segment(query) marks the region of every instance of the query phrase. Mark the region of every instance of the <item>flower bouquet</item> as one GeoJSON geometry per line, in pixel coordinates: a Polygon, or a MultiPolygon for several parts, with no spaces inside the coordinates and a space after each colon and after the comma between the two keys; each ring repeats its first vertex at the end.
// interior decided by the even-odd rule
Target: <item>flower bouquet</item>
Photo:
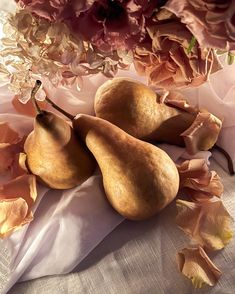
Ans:
{"type": "MultiPolygon", "coordinates": [[[[209,80],[212,75],[222,69],[221,55],[225,56],[228,64],[232,64],[235,50],[234,1],[174,0],[163,1],[149,0],[49,0],[17,0],[18,8],[14,14],[0,13],[3,34],[0,45],[0,72],[1,82],[7,82],[11,91],[15,93],[12,103],[16,111],[26,116],[36,116],[33,129],[29,126],[26,131],[20,132],[6,121],[0,121],[0,172],[8,177],[0,187],[1,237],[7,237],[12,233],[33,220],[33,212],[40,190],[45,185],[51,189],[69,189],[97,181],[91,180],[96,160],[103,176],[104,191],[110,204],[120,215],[133,220],[145,219],[153,216],[173,201],[178,192],[186,194],[186,199],[177,199],[177,224],[193,241],[193,245],[178,252],[178,265],[183,274],[192,280],[194,287],[215,284],[221,273],[207,255],[206,250],[220,250],[229,243],[232,237],[231,218],[222,201],[223,186],[217,173],[209,170],[205,157],[213,146],[228,155],[216,142],[222,127],[222,117],[218,117],[207,110],[190,104],[179,91],[201,86],[209,80]],[[59,88],[83,92],[87,79],[104,75],[107,81],[96,86],[92,103],[97,117],[83,114],[74,117],[52,99],[53,93],[59,88]],[[142,82],[117,76],[131,70],[142,82]],[[171,153],[168,145],[160,145],[164,151],[154,145],[160,142],[177,146],[171,153]],[[69,123],[56,114],[52,109],[56,109],[72,122],[69,123]],[[178,147],[182,151],[178,157],[174,155],[178,147]]],[[[234,172],[229,158],[230,173],[234,172]]],[[[65,108],[68,102],[63,97],[65,108]]],[[[115,222],[121,222],[118,217],[115,222]]]]}

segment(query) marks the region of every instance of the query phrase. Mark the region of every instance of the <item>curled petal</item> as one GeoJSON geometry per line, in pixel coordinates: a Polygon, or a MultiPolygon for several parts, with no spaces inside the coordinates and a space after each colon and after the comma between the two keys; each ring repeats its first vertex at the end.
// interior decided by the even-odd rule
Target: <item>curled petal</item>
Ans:
{"type": "Polygon", "coordinates": [[[0,200],[0,238],[3,238],[8,236],[8,235],[21,227],[32,220],[32,214],[33,213],[29,212],[29,208],[26,201],[22,198],[14,198],[12,199],[4,199],[0,200]]]}
{"type": "Polygon", "coordinates": [[[204,159],[191,159],[193,160],[188,160],[184,162],[179,166],[177,167],[179,172],[180,178],[180,188],[186,188],[189,195],[195,200],[204,200],[210,198],[214,196],[220,197],[223,192],[223,185],[218,174],[214,171],[210,171],[204,159]]]}
{"type": "Polygon", "coordinates": [[[170,91],[169,90],[168,95],[166,95],[164,103],[170,106],[172,106],[179,109],[190,113],[195,114],[199,112],[199,110],[198,108],[191,105],[188,102],[181,93],[180,93],[176,91],[170,91]]]}
{"type": "Polygon", "coordinates": [[[0,187],[0,200],[3,199],[9,199],[16,198],[20,197],[24,199],[30,207],[31,207],[33,203],[34,203],[37,197],[36,178],[34,175],[25,174],[25,175],[20,176],[1,186],[0,187]]]}
{"type": "Polygon", "coordinates": [[[179,268],[182,273],[191,280],[194,287],[199,289],[205,285],[214,286],[220,277],[222,273],[213,263],[202,248],[199,246],[195,248],[185,248],[180,251],[177,256],[179,268]]]}
{"type": "Polygon", "coordinates": [[[0,143],[6,143],[13,144],[17,143],[20,139],[20,138],[17,132],[12,129],[7,122],[0,122],[0,143]]]}
{"type": "Polygon", "coordinates": [[[216,117],[212,114],[207,112],[200,112],[191,126],[185,131],[180,135],[184,138],[184,140],[188,154],[194,154],[201,150],[208,150],[213,147],[213,146],[216,142],[218,138],[218,136],[222,126],[222,124],[221,120],[216,117]]]}
{"type": "Polygon", "coordinates": [[[6,184],[0,186],[0,237],[5,237],[25,224],[29,222],[33,219],[33,215],[31,210],[34,203],[37,197],[36,180],[35,176],[26,174],[12,180],[6,184]]]}
{"type": "Polygon", "coordinates": [[[217,250],[221,249],[231,241],[232,235],[232,231],[231,227],[232,219],[230,215],[220,200],[216,201],[210,200],[196,203],[182,200],[178,199],[176,202],[178,213],[177,212],[176,222],[179,227],[188,235],[200,245],[207,248],[211,250],[217,250]]]}
{"type": "Polygon", "coordinates": [[[0,143],[0,175],[6,173],[9,169],[13,162],[14,153],[13,146],[8,143],[0,143]]]}

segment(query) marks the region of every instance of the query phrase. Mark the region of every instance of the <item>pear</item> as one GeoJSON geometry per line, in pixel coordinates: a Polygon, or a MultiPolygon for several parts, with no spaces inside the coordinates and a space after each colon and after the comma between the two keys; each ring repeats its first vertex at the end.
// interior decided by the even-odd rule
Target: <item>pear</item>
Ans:
{"type": "MultiPolygon", "coordinates": [[[[95,110],[96,116],[105,119],[118,126],[134,137],[151,142],[163,142],[180,146],[190,145],[187,140],[186,130],[199,134],[199,126],[193,130],[194,123],[197,116],[198,112],[191,113],[169,106],[164,103],[160,103],[158,95],[151,89],[145,85],[132,79],[124,78],[114,78],[113,80],[109,80],[99,87],[95,96],[95,110]]],[[[210,115],[213,122],[209,125],[203,122],[199,122],[204,128],[197,140],[197,148],[200,150],[207,150],[213,147],[218,138],[219,131],[221,127],[221,121],[211,114],[210,115]],[[201,134],[206,132],[206,135],[201,134]]],[[[190,150],[193,148],[188,148],[188,152],[193,154],[199,150],[190,150]]]]}
{"type": "Polygon", "coordinates": [[[88,148],[92,153],[97,161],[103,176],[103,183],[105,192],[108,200],[115,210],[125,217],[132,220],[140,220],[149,218],[155,215],[172,201],[177,194],[179,187],[179,178],[178,171],[174,163],[171,159],[164,151],[149,143],[137,139],[123,131],[118,127],[103,119],[83,114],[75,116],[73,123],[74,130],[78,133],[79,137],[84,140],[88,148]]]}
{"type": "Polygon", "coordinates": [[[64,120],[58,116],[50,112],[43,111],[42,113],[37,115],[35,119],[34,128],[25,141],[24,148],[27,158],[26,164],[30,171],[37,176],[38,179],[49,187],[56,189],[68,189],[79,185],[92,175],[95,167],[95,163],[89,151],[80,143],[69,124],[64,120]]]}
{"type": "MultiPolygon", "coordinates": [[[[28,169],[42,182],[50,188],[59,189],[68,189],[76,186],[84,182],[87,178],[91,176],[95,168],[95,161],[92,155],[84,144],[79,140],[68,122],[55,114],[54,113],[40,110],[36,100],[34,102],[38,113],[35,118],[33,131],[27,136],[24,146],[24,150],[26,154],[26,164],[28,169]]],[[[33,97],[35,94],[35,88],[32,92],[33,97]]]]}

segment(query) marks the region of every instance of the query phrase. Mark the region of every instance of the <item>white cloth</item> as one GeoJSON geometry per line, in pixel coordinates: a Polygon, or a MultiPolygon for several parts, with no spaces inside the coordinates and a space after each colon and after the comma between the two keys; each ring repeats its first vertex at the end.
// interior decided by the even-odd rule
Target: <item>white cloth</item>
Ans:
{"type": "MultiPolygon", "coordinates": [[[[35,208],[35,219],[28,225],[13,234],[2,242],[1,246],[5,248],[10,258],[10,267],[11,273],[7,282],[4,287],[4,291],[8,291],[17,281],[24,281],[48,275],[63,274],[70,272],[78,265],[97,244],[119,224],[123,221],[123,217],[116,213],[107,202],[102,186],[102,178],[98,171],[97,174],[93,176],[80,186],[76,188],[65,191],[54,191],[40,186],[39,196],[35,208]]],[[[64,88],[51,90],[49,94],[57,99],[58,103],[67,110],[75,114],[80,112],[93,114],[93,100],[94,94],[98,86],[104,82],[105,78],[99,74],[98,76],[85,79],[83,89],[80,93],[75,89],[69,90],[64,88]]],[[[0,121],[8,121],[12,127],[23,135],[29,133],[33,126],[33,119],[20,115],[16,114],[11,104],[12,95],[5,87],[1,88],[0,113],[0,121]]],[[[161,148],[166,150],[175,162],[181,157],[186,159],[190,157],[183,148],[161,144],[161,148]]],[[[208,159],[212,153],[209,152],[201,152],[198,156],[208,159]]],[[[120,72],[119,75],[130,76],[135,77],[132,71],[127,72],[120,72]]]]}

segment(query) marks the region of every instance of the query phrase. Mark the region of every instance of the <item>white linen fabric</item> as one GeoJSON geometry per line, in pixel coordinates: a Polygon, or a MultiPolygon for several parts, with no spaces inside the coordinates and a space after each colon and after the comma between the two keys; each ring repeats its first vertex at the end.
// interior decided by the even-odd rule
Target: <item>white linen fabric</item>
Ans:
{"type": "MultiPolygon", "coordinates": [[[[5,285],[2,291],[7,291],[18,281],[24,281],[48,275],[61,274],[69,273],[78,265],[97,244],[119,224],[123,221],[123,218],[112,209],[105,198],[102,183],[102,178],[98,170],[95,175],[91,177],[79,187],[65,191],[60,191],[50,190],[44,187],[40,186],[38,199],[34,208],[35,216],[33,221],[22,229],[14,233],[2,242],[1,246],[8,252],[10,272],[8,275],[8,282],[5,277],[5,285]]],[[[93,97],[98,85],[103,83],[104,78],[99,75],[96,78],[86,79],[84,85],[82,93],[78,93],[76,89],[69,90],[64,88],[51,90],[49,95],[55,98],[61,106],[74,113],[80,112],[93,114],[93,97]]],[[[8,91],[6,86],[1,88],[0,112],[0,121],[8,121],[12,127],[22,135],[29,133],[33,127],[33,119],[17,114],[11,105],[12,94],[8,91]]],[[[180,158],[190,158],[184,148],[162,144],[159,146],[163,149],[176,161],[180,158]]],[[[208,159],[211,154],[210,152],[202,152],[197,156],[208,159]]],[[[123,72],[122,75],[133,75],[133,72],[123,72]]]]}

